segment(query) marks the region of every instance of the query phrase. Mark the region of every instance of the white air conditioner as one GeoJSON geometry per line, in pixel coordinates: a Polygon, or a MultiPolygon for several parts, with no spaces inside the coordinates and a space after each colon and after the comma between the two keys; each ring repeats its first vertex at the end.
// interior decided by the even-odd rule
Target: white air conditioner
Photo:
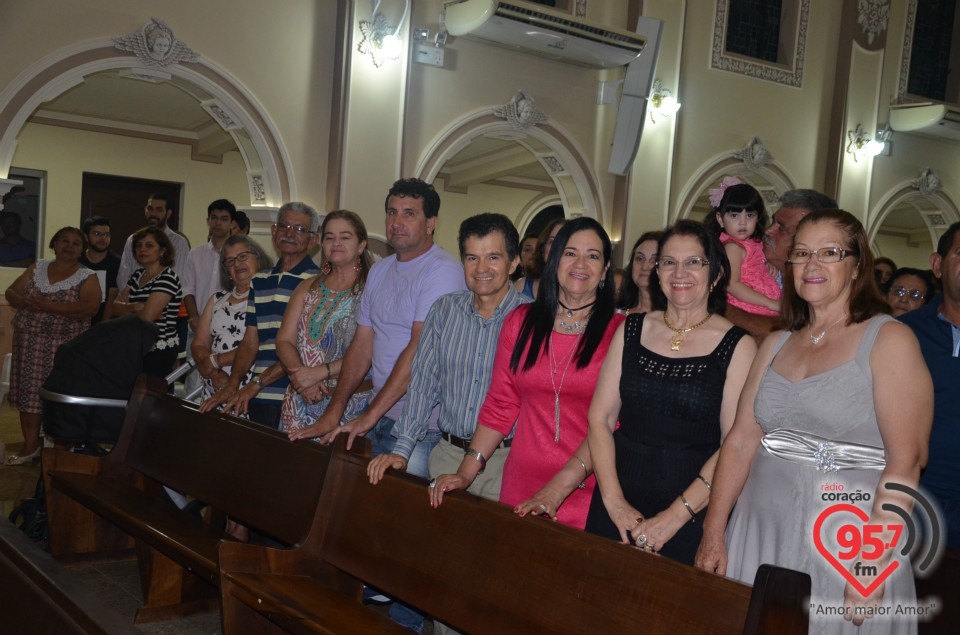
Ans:
{"type": "Polygon", "coordinates": [[[579,65],[607,68],[629,64],[641,54],[646,42],[645,38],[628,31],[593,25],[581,19],[535,4],[518,1],[474,0],[461,0],[444,5],[445,27],[452,36],[465,36],[579,65]]]}
{"type": "Polygon", "coordinates": [[[942,104],[920,103],[918,104],[897,104],[890,107],[889,123],[892,130],[899,132],[908,132],[956,141],[960,141],[960,110],[942,104]]]}

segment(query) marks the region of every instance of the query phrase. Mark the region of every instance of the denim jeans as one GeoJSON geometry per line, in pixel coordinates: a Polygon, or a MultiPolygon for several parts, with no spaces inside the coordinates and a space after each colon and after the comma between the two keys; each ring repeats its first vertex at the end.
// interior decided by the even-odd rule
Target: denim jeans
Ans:
{"type": "MultiPolygon", "coordinates": [[[[408,460],[406,472],[424,479],[429,480],[429,458],[430,454],[441,438],[440,431],[428,431],[424,439],[416,444],[412,453],[408,460]]],[[[374,457],[392,452],[397,438],[392,433],[396,422],[388,417],[382,417],[375,426],[366,436],[372,444],[372,456],[374,457]]]]}
{"type": "MultiPolygon", "coordinates": [[[[408,461],[406,472],[429,480],[429,455],[441,438],[439,431],[430,431],[425,438],[416,445],[408,461]]],[[[374,457],[392,452],[397,438],[392,434],[395,422],[392,418],[382,417],[371,431],[366,435],[372,445],[372,453],[374,457]]],[[[391,620],[412,631],[419,633],[423,632],[424,622],[424,616],[409,606],[395,601],[391,606],[388,613],[391,620]]]]}

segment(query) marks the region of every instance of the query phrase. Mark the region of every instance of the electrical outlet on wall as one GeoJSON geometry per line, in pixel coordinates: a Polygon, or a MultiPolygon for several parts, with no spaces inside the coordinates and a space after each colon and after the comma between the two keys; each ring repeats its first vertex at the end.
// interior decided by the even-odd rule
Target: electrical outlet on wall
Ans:
{"type": "Polygon", "coordinates": [[[419,43],[416,48],[415,60],[419,63],[442,67],[444,66],[444,48],[431,45],[432,44],[419,43]]]}

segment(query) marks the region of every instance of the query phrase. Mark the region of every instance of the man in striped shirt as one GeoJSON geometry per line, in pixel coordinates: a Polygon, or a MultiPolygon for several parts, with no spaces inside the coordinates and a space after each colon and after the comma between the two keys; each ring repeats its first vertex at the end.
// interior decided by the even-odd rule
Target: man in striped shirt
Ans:
{"type": "MultiPolygon", "coordinates": [[[[497,344],[504,319],[514,308],[530,300],[514,290],[509,277],[519,264],[519,234],[508,218],[500,214],[481,214],[467,219],[461,224],[458,240],[468,290],[444,295],[433,305],[425,320],[420,342],[413,363],[406,404],[395,428],[397,439],[392,453],[376,457],[367,468],[372,483],[378,483],[387,469],[405,469],[415,446],[427,433],[429,416],[434,406],[439,403],[441,440],[430,454],[429,469],[431,477],[457,471],[477,424],[477,414],[485,398],[490,381],[497,344]]],[[[487,461],[485,470],[468,488],[472,493],[498,501],[504,460],[509,452],[510,439],[506,439],[487,461]]]]}
{"type": "Polygon", "coordinates": [[[251,420],[274,429],[279,428],[282,400],[289,381],[276,356],[275,340],[289,298],[300,282],[318,272],[319,268],[308,254],[318,241],[319,216],[315,209],[301,202],[287,202],[280,208],[277,222],[271,228],[272,239],[280,258],[272,269],[259,272],[253,278],[248,298],[246,328],[243,339],[238,347],[227,385],[202,404],[200,410],[206,412],[226,403],[225,410],[243,414],[249,412],[251,420]],[[242,389],[238,386],[252,365],[255,378],[242,389]]]}

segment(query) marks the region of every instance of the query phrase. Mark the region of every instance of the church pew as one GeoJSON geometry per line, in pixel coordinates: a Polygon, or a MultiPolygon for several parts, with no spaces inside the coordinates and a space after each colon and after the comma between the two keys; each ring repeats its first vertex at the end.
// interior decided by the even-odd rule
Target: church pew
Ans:
{"type": "Polygon", "coordinates": [[[331,450],[313,443],[292,443],[281,433],[240,418],[216,413],[200,414],[196,405],[167,394],[164,382],[141,376],[129,402],[120,436],[110,453],[101,458],[52,449],[42,453],[49,516],[51,554],[60,557],[112,552],[136,547],[145,605],[137,614],[137,623],[180,617],[193,612],[217,609],[217,550],[220,541],[230,539],[224,528],[225,515],[282,544],[293,546],[304,538],[312,524],[331,450]],[[164,494],[161,483],[205,502],[209,512],[203,520],[176,507],[164,494]]]}
{"type": "Polygon", "coordinates": [[[459,492],[451,494],[438,509],[430,508],[424,481],[405,474],[390,473],[376,487],[368,482],[366,457],[348,452],[340,441],[331,461],[311,534],[298,549],[286,551],[235,543],[220,544],[222,624],[225,634],[406,632],[381,613],[360,603],[361,580],[465,633],[747,633],[806,634],[808,627],[804,598],[810,594],[810,579],[806,574],[764,566],[752,587],[536,517],[519,518],[503,505],[459,492]]]}

